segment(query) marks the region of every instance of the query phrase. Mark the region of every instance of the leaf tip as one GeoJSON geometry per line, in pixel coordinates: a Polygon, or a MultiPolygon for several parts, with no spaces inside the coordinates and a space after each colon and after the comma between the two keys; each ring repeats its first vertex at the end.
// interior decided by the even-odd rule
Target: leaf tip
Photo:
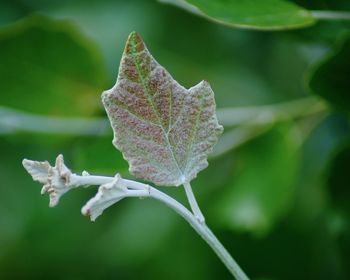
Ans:
{"type": "Polygon", "coordinates": [[[145,47],[144,43],[141,37],[137,32],[134,31],[129,34],[125,48],[125,53],[129,54],[132,53],[137,52],[141,52],[145,47]]]}
{"type": "Polygon", "coordinates": [[[208,80],[205,79],[200,82],[206,86],[210,86],[210,82],[209,84],[208,80]]]}
{"type": "Polygon", "coordinates": [[[22,162],[23,167],[27,170],[29,169],[27,168],[30,164],[31,161],[27,159],[23,159],[22,162]]]}
{"type": "Polygon", "coordinates": [[[81,214],[90,218],[91,221],[91,213],[90,208],[89,208],[85,206],[81,209],[81,214]]]}
{"type": "Polygon", "coordinates": [[[135,38],[135,37],[139,37],[139,35],[136,31],[132,31],[129,35],[128,40],[131,40],[135,38]]]}

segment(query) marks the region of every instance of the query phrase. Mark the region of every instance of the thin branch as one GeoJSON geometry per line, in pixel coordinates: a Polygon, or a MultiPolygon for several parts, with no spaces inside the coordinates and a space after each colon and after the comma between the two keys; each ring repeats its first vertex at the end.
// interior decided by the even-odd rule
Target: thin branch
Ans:
{"type": "Polygon", "coordinates": [[[228,127],[242,125],[252,126],[270,124],[279,121],[285,121],[302,117],[304,117],[319,113],[327,110],[327,105],[319,99],[314,97],[306,97],[304,98],[297,99],[290,101],[267,105],[243,107],[223,108],[217,110],[217,113],[219,121],[224,127],[228,127]]]}
{"type": "Polygon", "coordinates": [[[210,158],[215,158],[220,156],[232,150],[237,148],[242,145],[254,138],[264,133],[271,128],[273,124],[265,124],[257,126],[242,126],[234,128],[225,132],[221,137],[210,156],[210,158]]]}
{"type": "Polygon", "coordinates": [[[318,10],[315,10],[311,11],[312,16],[320,20],[344,20],[349,21],[350,19],[350,12],[336,11],[318,10]]]}
{"type": "Polygon", "coordinates": [[[89,118],[61,117],[56,117],[33,114],[10,108],[0,106],[0,134],[9,134],[19,132],[29,132],[50,134],[73,135],[90,135],[95,136],[108,134],[110,131],[110,126],[107,118],[89,118]]]}

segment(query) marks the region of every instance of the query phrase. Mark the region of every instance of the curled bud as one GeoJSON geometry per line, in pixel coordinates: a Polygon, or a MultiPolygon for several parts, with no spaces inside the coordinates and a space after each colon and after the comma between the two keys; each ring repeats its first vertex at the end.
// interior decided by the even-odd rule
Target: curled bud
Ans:
{"type": "Polygon", "coordinates": [[[70,183],[70,178],[72,174],[70,170],[65,166],[63,156],[59,154],[56,159],[55,166],[51,166],[48,161],[41,162],[24,159],[22,163],[24,167],[27,171],[32,177],[34,181],[38,181],[44,185],[41,191],[41,194],[49,193],[50,201],[49,206],[53,207],[57,205],[61,196],[74,187],[70,183]]]}
{"type": "Polygon", "coordinates": [[[116,203],[122,199],[126,197],[144,197],[149,196],[149,186],[144,184],[140,184],[141,187],[134,183],[132,187],[129,180],[124,180],[118,173],[111,182],[104,184],[100,186],[96,195],[86,203],[86,204],[82,209],[82,214],[89,216],[92,221],[95,221],[97,217],[101,215],[105,209],[116,203]]]}

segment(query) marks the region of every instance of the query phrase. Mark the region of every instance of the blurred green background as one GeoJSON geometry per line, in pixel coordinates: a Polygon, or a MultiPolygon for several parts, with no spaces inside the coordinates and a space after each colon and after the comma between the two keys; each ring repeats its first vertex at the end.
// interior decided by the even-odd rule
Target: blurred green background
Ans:
{"type": "MultiPolygon", "coordinates": [[[[0,1],[0,279],[233,279],[211,250],[181,218],[159,202],[151,200],[127,199],[110,208],[94,224],[80,214],[81,207],[95,192],[94,188],[72,192],[63,198],[57,208],[48,209],[48,198],[39,196],[41,186],[33,182],[20,163],[24,158],[53,161],[58,153],[64,154],[67,165],[75,172],[86,170],[91,173],[112,175],[118,172],[128,178],[127,164],[111,144],[112,134],[100,101],[100,93],[114,84],[125,41],[130,31],[137,31],[143,38],[154,57],[186,88],[204,79],[210,82],[216,95],[219,119],[225,125],[225,132],[211,157],[209,167],[193,181],[193,187],[208,224],[250,277],[259,280],[350,279],[350,121],[350,63],[349,22],[321,21],[302,29],[275,31],[259,31],[226,27],[197,16],[177,7],[154,1],[14,0],[0,1]]],[[[349,1],[298,1],[293,2],[310,9],[350,10],[349,1]]],[[[166,192],[186,203],[183,188],[166,188],[166,192]]]]}

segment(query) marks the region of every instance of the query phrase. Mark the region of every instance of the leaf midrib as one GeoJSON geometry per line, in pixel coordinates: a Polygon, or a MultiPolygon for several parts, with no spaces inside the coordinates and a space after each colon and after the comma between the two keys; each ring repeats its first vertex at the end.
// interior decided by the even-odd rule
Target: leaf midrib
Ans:
{"type": "MultiPolygon", "coordinates": [[[[156,116],[160,127],[164,135],[164,137],[166,141],[167,147],[174,161],[177,168],[181,175],[181,176],[185,176],[183,171],[181,169],[178,161],[175,156],[173,149],[171,145],[168,137],[168,133],[165,130],[161,121],[161,119],[158,112],[155,107],[147,85],[146,84],[141,70],[139,66],[138,56],[134,54],[138,51],[136,51],[136,45],[133,41],[132,44],[132,50],[130,54],[134,62],[135,66],[140,78],[141,83],[145,91],[145,94],[147,98],[147,100],[156,116]]],[[[172,99],[172,90],[171,93],[170,99],[172,99]]],[[[147,51],[145,46],[143,51],[147,51]]],[[[171,114],[173,112],[170,112],[170,116],[171,114]]],[[[186,165],[187,167],[187,163],[186,161],[186,165]]],[[[150,57],[150,54],[146,54],[149,55],[150,57]]]]}

